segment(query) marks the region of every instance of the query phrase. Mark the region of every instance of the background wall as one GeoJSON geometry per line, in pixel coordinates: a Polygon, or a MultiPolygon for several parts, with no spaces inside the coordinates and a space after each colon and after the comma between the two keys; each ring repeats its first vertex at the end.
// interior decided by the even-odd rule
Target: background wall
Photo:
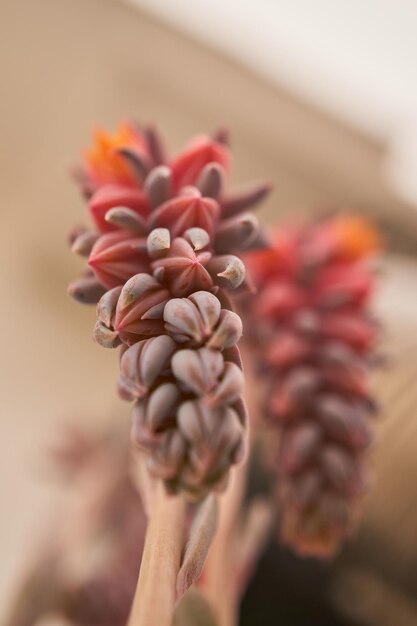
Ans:
{"type": "Polygon", "coordinates": [[[417,58],[417,44],[415,33],[417,6],[414,0],[336,0],[229,0],[225,3],[221,0],[126,0],[132,5],[145,8],[163,20],[171,23],[194,38],[208,43],[275,84],[296,93],[299,98],[316,106],[384,144],[386,153],[383,163],[385,173],[398,192],[415,204],[417,199],[417,185],[415,178],[417,151],[417,88],[413,79],[417,58]]]}
{"type": "MultiPolygon", "coordinates": [[[[260,216],[270,222],[335,207],[347,207],[373,215],[380,222],[397,253],[416,250],[417,235],[415,206],[396,195],[382,168],[386,148],[382,139],[352,128],[232,60],[210,50],[132,7],[112,0],[39,0],[35,2],[1,1],[0,73],[3,82],[0,103],[0,270],[2,349],[0,379],[0,498],[0,607],[6,603],[28,553],[33,550],[33,528],[41,526],[56,503],[57,494],[45,481],[45,444],[61,429],[63,420],[92,424],[114,418],[128,421],[128,408],[115,400],[114,385],[117,365],[113,356],[90,342],[94,311],[74,304],[66,295],[66,286],[81,265],[65,248],[66,233],[74,223],[85,221],[84,206],[68,175],[95,124],[112,128],[122,116],[158,122],[174,150],[193,133],[225,125],[231,129],[235,158],[233,180],[269,178],[276,188],[260,216]]],[[[346,613],[359,605],[348,600],[356,596],[364,576],[375,600],[357,609],[371,623],[388,624],[415,623],[415,610],[411,598],[417,586],[417,519],[415,438],[417,425],[414,419],[416,358],[415,286],[417,275],[413,258],[397,257],[388,262],[378,305],[389,325],[389,353],[398,355],[396,374],[382,373],[379,380],[388,409],[380,427],[380,444],[375,457],[377,482],[368,502],[366,519],[357,541],[342,556],[334,581],[334,594],[346,613]],[[383,608],[385,604],[396,607],[395,619],[383,608]]]]}

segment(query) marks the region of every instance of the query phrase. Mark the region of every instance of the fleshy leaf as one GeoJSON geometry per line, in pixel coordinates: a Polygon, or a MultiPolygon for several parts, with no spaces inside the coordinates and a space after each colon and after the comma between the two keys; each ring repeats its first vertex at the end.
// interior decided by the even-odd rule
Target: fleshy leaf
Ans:
{"type": "Polygon", "coordinates": [[[218,502],[216,497],[211,493],[199,507],[199,508],[191,526],[189,538],[186,546],[177,579],[177,594],[180,599],[190,586],[198,580],[201,574],[207,555],[209,548],[214,536],[217,524],[218,516],[218,502]]]}

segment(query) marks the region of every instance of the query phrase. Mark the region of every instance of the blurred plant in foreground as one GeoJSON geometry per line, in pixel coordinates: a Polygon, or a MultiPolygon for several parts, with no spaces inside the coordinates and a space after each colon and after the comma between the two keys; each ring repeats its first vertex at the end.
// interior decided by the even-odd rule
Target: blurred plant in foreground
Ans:
{"type": "Polygon", "coordinates": [[[34,558],[25,576],[6,626],[32,626],[46,616],[61,616],[76,626],[125,626],[136,586],[146,527],[146,516],[136,489],[130,477],[128,466],[128,448],[126,438],[119,429],[102,436],[86,435],[80,431],[70,431],[60,445],[54,448],[54,475],[63,476],[67,483],[67,500],[65,509],[44,536],[39,537],[38,556],[34,558]]]}

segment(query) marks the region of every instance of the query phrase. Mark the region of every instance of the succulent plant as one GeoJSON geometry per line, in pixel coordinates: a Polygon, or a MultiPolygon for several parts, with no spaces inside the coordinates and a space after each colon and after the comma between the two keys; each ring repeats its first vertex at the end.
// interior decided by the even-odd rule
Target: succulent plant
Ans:
{"type": "Polygon", "coordinates": [[[258,367],[265,384],[264,411],[278,438],[275,470],[278,474],[281,538],[301,553],[325,556],[333,553],[357,520],[361,497],[367,482],[367,450],[372,439],[370,417],[376,409],[369,383],[369,368],[372,362],[378,328],[367,309],[374,287],[374,273],[369,260],[379,247],[378,237],[370,225],[358,217],[335,217],[311,226],[283,229],[276,234],[269,249],[247,253],[245,260],[260,290],[258,297],[245,300],[254,323],[247,324],[250,330],[249,339],[258,354],[258,367]]]}
{"type": "Polygon", "coordinates": [[[212,489],[222,489],[226,483],[229,467],[243,458],[246,438],[246,411],[243,399],[243,376],[237,343],[242,333],[242,322],[232,308],[229,292],[245,292],[251,288],[240,252],[263,244],[257,220],[247,209],[261,201],[269,191],[269,185],[261,184],[233,192],[224,191],[230,158],[223,132],[212,138],[199,136],[174,158],[169,157],[156,130],[124,123],[113,136],[98,130],[93,147],[86,152],[78,177],[93,223],[93,229],[79,229],[70,236],[72,250],[88,258],[88,272],[72,283],[69,292],[84,304],[98,302],[94,337],[103,347],[121,349],[119,391],[122,397],[134,402],[132,425],[132,440],[145,452],[150,473],[163,480],[170,491],[183,491],[192,499],[200,499],[212,489]]]}

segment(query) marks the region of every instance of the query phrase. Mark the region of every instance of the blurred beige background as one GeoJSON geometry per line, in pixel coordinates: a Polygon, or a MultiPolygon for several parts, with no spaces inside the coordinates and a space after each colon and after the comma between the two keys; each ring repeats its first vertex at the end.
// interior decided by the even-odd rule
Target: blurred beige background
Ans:
{"type": "Polygon", "coordinates": [[[66,286],[82,265],[66,249],[66,233],[74,223],[85,221],[84,206],[68,174],[96,124],[112,128],[120,118],[130,117],[158,122],[172,147],[176,149],[193,133],[225,125],[231,129],[235,158],[234,180],[268,178],[275,184],[275,191],[260,214],[268,222],[335,207],[347,207],[376,217],[396,255],[387,262],[378,307],[388,324],[388,351],[396,357],[396,368],[379,374],[378,383],[385,406],[376,458],[376,483],[367,504],[366,519],[357,540],[341,558],[340,572],[335,580],[335,596],[348,613],[353,609],[348,599],[366,584],[369,591],[355,610],[375,624],[417,624],[417,611],[411,599],[417,588],[417,459],[416,455],[417,423],[415,419],[417,358],[416,284],[417,208],[399,198],[385,178],[381,166],[385,145],[351,128],[219,54],[137,10],[114,0],[39,0],[32,2],[1,0],[0,74],[3,82],[0,103],[0,178],[2,202],[0,212],[0,265],[2,349],[0,385],[0,483],[2,507],[0,521],[0,601],[6,604],[27,555],[33,548],[33,528],[40,527],[55,504],[55,494],[44,479],[44,447],[67,419],[87,424],[114,419],[128,420],[128,408],[117,401],[114,388],[117,366],[113,353],[101,351],[90,339],[95,311],[73,304],[66,295],[66,286]]]}

